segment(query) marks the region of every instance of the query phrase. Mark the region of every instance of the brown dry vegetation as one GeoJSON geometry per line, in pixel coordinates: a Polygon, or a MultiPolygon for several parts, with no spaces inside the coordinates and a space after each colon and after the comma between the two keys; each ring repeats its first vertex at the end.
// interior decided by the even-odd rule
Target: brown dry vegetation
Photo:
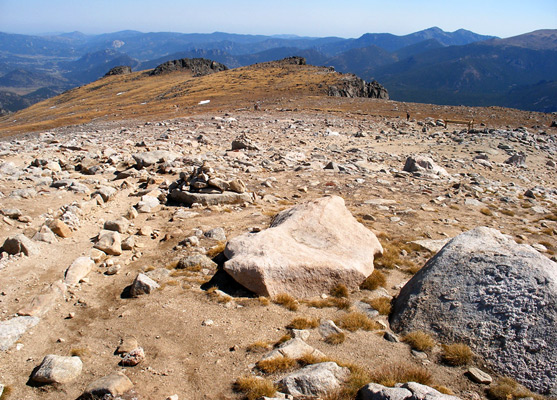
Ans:
{"type": "Polygon", "coordinates": [[[435,346],[435,342],[432,337],[428,333],[421,331],[413,331],[405,335],[402,339],[405,343],[407,343],[414,349],[420,351],[426,351],[430,350],[435,346]]]}

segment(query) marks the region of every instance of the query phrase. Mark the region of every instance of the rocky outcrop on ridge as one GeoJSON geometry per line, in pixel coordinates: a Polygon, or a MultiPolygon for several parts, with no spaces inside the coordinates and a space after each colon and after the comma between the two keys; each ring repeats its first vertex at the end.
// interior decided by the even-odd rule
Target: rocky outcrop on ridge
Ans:
{"type": "Polygon", "coordinates": [[[336,97],[347,97],[351,98],[358,97],[385,99],[389,99],[388,91],[382,85],[375,81],[373,81],[368,83],[353,74],[345,74],[340,85],[331,85],[328,89],[328,95],[336,97]]]}
{"type": "Polygon", "coordinates": [[[192,58],[194,59],[184,58],[185,59],[172,60],[159,65],[149,75],[154,76],[176,71],[189,70],[192,72],[193,76],[202,76],[217,72],[228,70],[228,67],[218,62],[202,58],[192,58]]]}
{"type": "Polygon", "coordinates": [[[117,66],[112,68],[103,76],[107,76],[124,75],[129,74],[132,72],[132,68],[129,66],[117,66]]]}

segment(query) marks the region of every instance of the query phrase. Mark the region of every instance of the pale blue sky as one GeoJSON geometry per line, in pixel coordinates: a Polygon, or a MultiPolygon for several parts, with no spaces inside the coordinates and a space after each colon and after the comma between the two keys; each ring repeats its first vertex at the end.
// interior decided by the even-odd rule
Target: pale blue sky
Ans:
{"type": "Polygon", "coordinates": [[[168,31],[190,33],[208,33],[218,31],[232,33],[257,34],[294,34],[304,36],[325,36],[358,37],[367,32],[386,32],[402,35],[435,26],[449,32],[462,28],[482,34],[509,37],[539,29],[557,29],[557,0],[470,0],[464,1],[442,0],[388,0],[384,1],[346,0],[295,1],[291,0],[235,0],[203,0],[189,1],[165,0],[0,0],[0,32],[35,34],[39,33],[80,31],[84,33],[104,33],[130,29],[146,32],[168,31]]]}

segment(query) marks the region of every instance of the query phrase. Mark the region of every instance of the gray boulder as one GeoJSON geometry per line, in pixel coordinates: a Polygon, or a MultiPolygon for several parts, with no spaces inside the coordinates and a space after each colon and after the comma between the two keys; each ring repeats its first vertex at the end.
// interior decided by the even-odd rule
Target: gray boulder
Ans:
{"type": "Polygon", "coordinates": [[[139,273],[132,284],[130,291],[130,294],[134,297],[145,294],[149,294],[156,289],[160,287],[159,284],[145,274],[139,273]]]}
{"type": "Polygon", "coordinates": [[[356,399],[359,400],[461,400],[458,397],[444,394],[428,386],[413,382],[395,384],[395,387],[388,387],[375,383],[370,383],[359,390],[356,399]]]}
{"type": "Polygon", "coordinates": [[[45,383],[65,383],[70,382],[77,378],[81,374],[83,363],[79,357],[69,357],[54,355],[46,355],[36,371],[35,370],[31,378],[34,382],[45,383]]]}
{"type": "Polygon", "coordinates": [[[122,395],[129,391],[133,388],[133,384],[128,377],[121,372],[116,372],[98,379],[89,384],[82,396],[79,398],[86,399],[93,399],[106,398],[103,396],[110,395],[112,399],[113,397],[122,395]]]}
{"type": "Polygon", "coordinates": [[[7,238],[0,249],[1,250],[13,255],[22,253],[28,256],[35,255],[39,253],[39,246],[29,238],[22,234],[18,234],[7,238]]]}
{"type": "Polygon", "coordinates": [[[325,362],[307,366],[286,376],[278,381],[277,383],[282,392],[296,396],[324,396],[340,388],[342,383],[349,377],[350,373],[349,368],[341,367],[333,362],[325,362]]]}
{"type": "Polygon", "coordinates": [[[121,237],[119,233],[115,231],[102,230],[99,234],[97,242],[94,247],[108,254],[117,256],[122,254],[121,237]]]}
{"type": "Polygon", "coordinates": [[[256,233],[244,234],[229,241],[224,252],[227,259],[223,269],[238,282],[257,294],[273,297],[281,293],[288,293],[297,297],[309,297],[328,292],[340,282],[350,288],[355,288],[372,273],[374,256],[382,253],[382,248],[376,236],[356,220],[345,206],[343,199],[337,196],[329,196],[301,204],[278,214],[269,229],[256,233]]]}
{"type": "Polygon", "coordinates": [[[79,257],[71,263],[65,272],[65,284],[69,286],[77,285],[79,282],[89,274],[95,265],[95,262],[89,257],[79,257]]]}
{"type": "Polygon", "coordinates": [[[446,170],[438,165],[429,157],[422,155],[418,155],[407,158],[404,166],[403,171],[410,172],[428,173],[430,174],[442,176],[449,176],[446,170]]]}
{"type": "Polygon", "coordinates": [[[401,332],[424,330],[436,334],[443,342],[466,342],[497,372],[503,375],[511,376],[532,390],[545,394],[557,395],[557,329],[557,264],[526,245],[520,245],[493,229],[482,227],[461,234],[453,239],[444,247],[404,286],[395,302],[390,320],[392,329],[401,332]]]}

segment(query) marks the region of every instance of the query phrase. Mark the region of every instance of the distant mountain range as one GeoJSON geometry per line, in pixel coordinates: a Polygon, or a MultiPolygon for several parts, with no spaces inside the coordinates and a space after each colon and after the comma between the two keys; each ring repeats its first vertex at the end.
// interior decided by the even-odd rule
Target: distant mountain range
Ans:
{"type": "Polygon", "coordinates": [[[455,105],[486,106],[503,106],[535,111],[550,112],[557,111],[557,30],[543,30],[505,39],[480,35],[463,29],[448,33],[438,28],[431,28],[401,37],[386,33],[368,33],[356,39],[333,37],[318,38],[289,36],[242,35],[217,32],[210,34],[152,33],[127,31],[91,36],[76,32],[52,36],[32,36],[0,33],[0,108],[12,111],[68,89],[85,84],[101,77],[111,68],[118,65],[129,65],[135,70],[150,69],[172,59],[201,57],[215,60],[232,68],[294,56],[306,57],[308,64],[331,66],[340,72],[351,72],[366,80],[377,80],[387,88],[393,100],[455,105]]]}

